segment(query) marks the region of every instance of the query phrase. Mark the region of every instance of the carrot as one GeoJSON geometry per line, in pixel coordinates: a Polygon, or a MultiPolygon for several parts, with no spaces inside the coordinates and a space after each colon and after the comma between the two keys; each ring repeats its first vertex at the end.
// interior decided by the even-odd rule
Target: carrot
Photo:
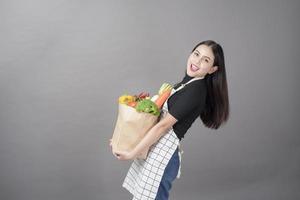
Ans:
{"type": "Polygon", "coordinates": [[[155,101],[155,103],[158,107],[160,110],[161,108],[162,107],[164,103],[170,95],[171,91],[172,90],[167,90],[165,91],[160,95],[159,96],[155,101]]]}

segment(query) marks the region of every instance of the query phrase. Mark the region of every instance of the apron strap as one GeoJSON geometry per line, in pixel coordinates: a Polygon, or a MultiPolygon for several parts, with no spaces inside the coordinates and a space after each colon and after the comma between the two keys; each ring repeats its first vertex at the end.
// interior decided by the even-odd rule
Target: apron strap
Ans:
{"type": "Polygon", "coordinates": [[[182,163],[183,153],[184,152],[179,142],[178,146],[179,150],[178,152],[180,163],[178,173],[176,178],[179,179],[181,174],[182,163]]]}

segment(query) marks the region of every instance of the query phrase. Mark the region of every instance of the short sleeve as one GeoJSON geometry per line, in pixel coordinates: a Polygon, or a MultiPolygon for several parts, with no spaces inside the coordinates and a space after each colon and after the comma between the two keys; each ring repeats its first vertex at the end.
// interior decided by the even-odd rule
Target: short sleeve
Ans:
{"type": "Polygon", "coordinates": [[[174,94],[174,99],[172,99],[172,105],[168,110],[169,114],[170,114],[179,121],[185,118],[190,114],[193,112],[195,112],[195,110],[201,103],[201,95],[200,95],[196,93],[192,90],[187,90],[180,94],[174,94]]]}

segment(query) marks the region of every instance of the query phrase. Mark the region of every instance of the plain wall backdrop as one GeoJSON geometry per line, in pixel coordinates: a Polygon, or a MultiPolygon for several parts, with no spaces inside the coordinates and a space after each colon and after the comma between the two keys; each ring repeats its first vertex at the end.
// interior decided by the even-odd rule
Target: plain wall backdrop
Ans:
{"type": "Polygon", "coordinates": [[[276,200],[300,198],[300,157],[299,114],[299,17],[299,1],[267,0],[239,1],[235,0],[175,1],[150,1],[132,0],[126,1],[68,0],[0,0],[0,200],[124,200],[132,198],[131,194],[121,186],[132,161],[118,161],[111,153],[109,143],[117,117],[117,98],[124,93],[136,94],[143,91],[154,95],[164,81],[174,85],[183,78],[189,53],[198,42],[209,39],[219,42],[224,48],[230,104],[230,117],[228,122],[218,130],[208,129],[197,119],[181,143],[184,151],[181,179],[175,179],[169,199],[176,200],[241,200],[265,199],[276,200]]]}

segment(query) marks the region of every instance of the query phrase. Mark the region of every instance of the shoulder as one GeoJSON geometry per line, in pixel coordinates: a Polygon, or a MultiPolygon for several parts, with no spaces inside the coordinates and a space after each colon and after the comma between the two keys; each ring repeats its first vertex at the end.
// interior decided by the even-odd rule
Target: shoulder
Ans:
{"type": "Polygon", "coordinates": [[[168,100],[171,106],[178,103],[184,103],[189,102],[189,104],[197,104],[198,101],[199,103],[199,99],[205,99],[207,91],[206,85],[204,81],[198,81],[200,82],[195,81],[186,85],[186,86],[173,94],[168,100]]]}
{"type": "Polygon", "coordinates": [[[180,90],[175,93],[173,97],[173,94],[169,100],[170,104],[168,107],[168,110],[170,114],[174,118],[177,120],[182,120],[186,118],[192,113],[193,113],[197,112],[198,108],[203,105],[203,102],[205,102],[205,98],[206,94],[204,94],[203,88],[202,84],[194,84],[190,83],[180,90]]]}
{"type": "Polygon", "coordinates": [[[207,90],[206,85],[204,81],[200,81],[200,82],[191,83],[186,86],[183,90],[183,94],[188,96],[197,98],[198,97],[203,96],[203,94],[206,94],[207,90]]]}

